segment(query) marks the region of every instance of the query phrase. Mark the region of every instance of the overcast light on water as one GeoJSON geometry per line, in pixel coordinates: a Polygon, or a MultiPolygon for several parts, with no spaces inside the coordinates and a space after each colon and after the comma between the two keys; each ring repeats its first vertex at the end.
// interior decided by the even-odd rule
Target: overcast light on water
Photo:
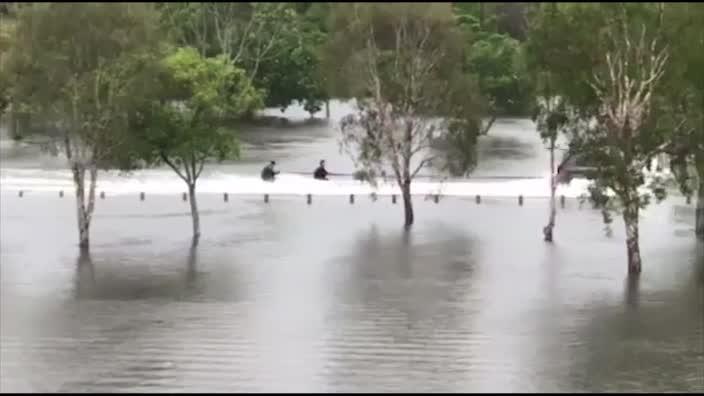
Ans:
{"type": "Polygon", "coordinates": [[[416,224],[410,232],[402,230],[403,210],[385,194],[397,193],[393,186],[382,187],[377,200],[370,199],[371,188],[346,177],[318,183],[302,173],[312,171],[320,159],[326,159],[330,172],[351,173],[354,165],[339,150],[335,120],[350,110],[349,104],[333,103],[331,121],[306,119],[308,114],[295,106],[284,113],[288,124],[242,128],[243,160],[207,167],[198,191],[203,234],[199,246],[191,248],[189,206],[179,196],[186,188],[168,169],[141,171],[128,176],[102,173],[98,188],[107,198],[97,200],[89,255],[79,255],[71,179],[60,160],[2,138],[0,149],[0,392],[186,392],[190,391],[397,392],[704,391],[704,246],[693,237],[694,208],[677,195],[646,210],[640,223],[644,271],[638,280],[627,278],[623,223],[615,221],[610,237],[605,233],[600,214],[577,200],[587,183],[578,179],[560,189],[567,202],[558,212],[555,244],[546,246],[540,233],[548,214],[548,156],[530,120],[502,119],[480,143],[479,166],[468,180],[420,180],[415,185],[416,224]],[[259,181],[259,170],[272,158],[284,175],[274,184],[259,181]],[[423,194],[442,194],[438,204],[423,194]],[[516,200],[520,194],[527,198],[521,207],[516,200]],[[264,203],[262,193],[272,194],[269,203],[264,203]],[[313,194],[310,206],[302,195],[313,194]],[[346,195],[358,195],[353,205],[346,195]],[[233,194],[224,203],[222,192],[233,194]]]}

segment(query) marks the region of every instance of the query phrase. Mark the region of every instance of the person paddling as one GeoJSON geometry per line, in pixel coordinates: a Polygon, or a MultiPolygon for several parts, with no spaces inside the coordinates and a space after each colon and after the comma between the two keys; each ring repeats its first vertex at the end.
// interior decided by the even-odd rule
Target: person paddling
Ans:
{"type": "Polygon", "coordinates": [[[328,180],[327,175],[328,177],[329,173],[325,168],[325,160],[321,160],[320,163],[319,167],[314,171],[314,178],[318,180],[328,180]]]}
{"type": "Polygon", "coordinates": [[[261,176],[262,180],[267,181],[273,181],[275,180],[275,176],[279,174],[280,172],[275,170],[274,167],[276,165],[275,161],[271,161],[268,165],[264,167],[261,173],[261,176]]]}

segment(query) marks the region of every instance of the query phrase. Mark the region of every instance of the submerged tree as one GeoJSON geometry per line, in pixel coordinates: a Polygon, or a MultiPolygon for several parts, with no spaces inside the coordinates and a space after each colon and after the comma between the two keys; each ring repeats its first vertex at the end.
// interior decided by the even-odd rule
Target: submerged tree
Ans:
{"type": "Polygon", "coordinates": [[[555,96],[553,91],[550,86],[549,77],[546,77],[544,88],[538,98],[537,113],[535,117],[536,125],[538,131],[543,141],[547,142],[550,155],[550,196],[549,217],[547,225],[543,229],[543,234],[545,242],[553,242],[553,234],[557,215],[556,194],[558,183],[558,171],[556,168],[556,160],[555,156],[557,148],[557,141],[560,132],[567,122],[566,110],[559,97],[555,96]]]}
{"type": "Polygon", "coordinates": [[[41,122],[41,127],[31,131],[21,131],[25,134],[37,132],[54,154],[63,153],[67,159],[75,187],[80,248],[89,248],[89,232],[95,204],[95,192],[99,169],[126,165],[122,161],[128,139],[126,132],[128,110],[144,83],[143,76],[153,54],[157,53],[158,36],[155,29],[157,16],[151,5],[120,3],[33,3],[17,8],[17,19],[10,46],[6,69],[13,110],[31,113],[33,122],[41,122]]]}
{"type": "Polygon", "coordinates": [[[137,145],[134,151],[150,165],[166,164],[187,184],[192,218],[194,242],[200,237],[200,222],[196,196],[196,185],[207,161],[212,160],[222,161],[228,158],[236,158],[239,153],[236,137],[233,132],[220,127],[224,117],[237,117],[261,105],[261,94],[251,86],[244,70],[234,67],[225,57],[205,58],[192,48],[180,48],[164,59],[158,74],[158,87],[137,107],[131,125],[137,145]]]}
{"type": "Polygon", "coordinates": [[[451,5],[442,3],[425,4],[417,3],[372,4],[351,3],[337,5],[333,12],[332,37],[327,52],[327,74],[335,77],[338,95],[356,98],[358,111],[341,121],[342,143],[365,173],[376,177],[389,170],[401,191],[404,205],[404,224],[408,227],[414,223],[411,183],[423,167],[442,161],[441,154],[432,149],[436,142],[443,141],[451,147],[446,167],[459,173],[469,171],[474,164],[474,153],[476,141],[482,130],[480,115],[482,108],[476,94],[477,88],[472,77],[463,73],[464,45],[453,18],[451,5]]]}
{"type": "Polygon", "coordinates": [[[557,85],[558,76],[550,71],[549,65],[554,62],[555,48],[561,48],[564,23],[564,16],[560,13],[556,3],[539,4],[532,15],[526,51],[528,68],[534,80],[536,101],[535,106],[534,120],[538,131],[543,141],[547,143],[550,156],[550,196],[549,217],[547,225],[542,229],[545,242],[552,242],[557,213],[556,206],[556,192],[558,181],[555,157],[558,137],[561,130],[567,122],[566,108],[557,85]]]}
{"type": "Polygon", "coordinates": [[[665,87],[663,78],[669,59],[669,52],[662,34],[662,4],[560,4],[538,6],[532,18],[528,50],[531,58],[537,60],[535,69],[549,73],[552,90],[566,108],[559,120],[565,124],[563,130],[570,141],[570,152],[591,168],[588,176],[592,181],[589,197],[594,205],[601,209],[606,225],[612,223],[612,213],[621,213],[625,224],[629,274],[641,273],[642,265],[639,243],[639,218],[641,210],[653,199],[664,199],[663,178],[646,178],[646,171],[655,156],[666,149],[671,129],[677,129],[680,125],[666,109],[662,95],[665,87]]]}
{"type": "Polygon", "coordinates": [[[656,34],[649,38],[647,28],[643,25],[637,34],[626,23],[627,15],[622,15],[620,22],[608,27],[607,34],[610,44],[602,63],[595,73],[591,85],[598,101],[593,112],[585,112],[581,126],[575,130],[579,149],[588,158],[598,165],[592,190],[592,198],[606,211],[617,209],[621,210],[626,228],[626,238],[629,274],[641,273],[641,259],[639,241],[639,212],[651,201],[651,195],[640,190],[646,183],[644,171],[654,156],[662,150],[667,137],[656,125],[656,121],[652,117],[657,87],[663,76],[668,59],[667,49],[658,40],[656,34]],[[608,199],[607,190],[612,191],[618,200],[608,199]]]}
{"type": "Polygon", "coordinates": [[[704,6],[700,3],[667,3],[665,21],[672,44],[673,61],[668,71],[668,80],[670,88],[667,94],[667,101],[670,105],[670,110],[675,112],[684,122],[683,127],[678,129],[672,129],[671,140],[667,152],[671,157],[671,166],[683,193],[688,196],[695,195],[697,199],[695,221],[695,232],[698,238],[704,239],[704,72],[704,25],[701,20],[704,16],[704,6]]]}

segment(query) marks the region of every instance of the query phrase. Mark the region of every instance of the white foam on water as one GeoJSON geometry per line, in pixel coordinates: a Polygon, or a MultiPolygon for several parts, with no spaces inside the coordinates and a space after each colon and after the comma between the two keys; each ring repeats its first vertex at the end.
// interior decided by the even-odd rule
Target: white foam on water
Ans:
{"type": "MultiPolygon", "coordinates": [[[[217,172],[200,178],[196,189],[200,193],[259,194],[320,195],[370,194],[374,192],[380,195],[401,194],[398,186],[392,181],[380,182],[376,188],[365,183],[346,178],[332,178],[328,181],[319,181],[307,176],[291,174],[281,174],[275,182],[264,182],[257,176],[217,172]]],[[[434,194],[461,196],[480,196],[514,197],[521,195],[528,197],[549,197],[549,178],[546,174],[543,178],[527,179],[429,181],[415,180],[412,186],[412,192],[419,195],[434,194]]],[[[146,170],[122,176],[115,172],[100,172],[98,179],[97,190],[113,195],[132,194],[143,192],[155,195],[179,194],[186,191],[185,183],[172,172],[165,170],[146,170]]],[[[0,169],[0,185],[4,191],[19,191],[56,192],[61,190],[72,191],[73,182],[69,171],[54,171],[15,169],[0,169]]],[[[557,193],[569,197],[578,197],[587,191],[588,181],[576,179],[569,184],[559,186],[557,193]]]]}
{"type": "MultiPolygon", "coordinates": [[[[233,174],[217,172],[200,177],[197,187],[198,193],[208,193],[292,195],[343,195],[354,194],[361,195],[375,193],[382,195],[400,194],[400,190],[393,180],[380,181],[377,187],[346,177],[332,178],[328,181],[318,181],[309,176],[281,173],[275,182],[264,182],[256,175],[233,174]]],[[[421,179],[414,181],[411,192],[415,195],[437,194],[455,196],[516,197],[521,195],[527,198],[549,197],[549,174],[545,174],[542,178],[528,179],[469,179],[445,181],[429,181],[421,179]]],[[[143,192],[155,195],[166,195],[179,194],[186,191],[186,184],[171,170],[143,170],[126,175],[113,171],[99,172],[97,190],[112,195],[135,194],[143,192]]],[[[68,170],[9,169],[0,167],[0,188],[4,191],[47,192],[72,191],[74,187],[71,175],[68,170]]],[[[580,197],[588,192],[589,181],[585,179],[573,179],[570,183],[558,186],[557,194],[570,198],[580,197]]],[[[667,177],[667,172],[646,172],[646,180],[658,175],[667,177]]],[[[648,187],[642,186],[642,192],[648,191],[648,187]]]]}
{"type": "MultiPolygon", "coordinates": [[[[332,177],[330,181],[317,181],[308,176],[282,173],[275,182],[264,182],[257,175],[230,174],[216,171],[200,178],[197,187],[199,193],[259,194],[316,195],[327,195],[370,194],[374,192],[380,195],[401,194],[398,187],[393,181],[381,182],[376,188],[348,177],[332,177]]],[[[550,197],[549,173],[545,173],[542,178],[528,179],[467,179],[440,182],[417,179],[412,186],[412,193],[418,195],[437,194],[458,196],[515,197],[522,195],[526,197],[550,197]]],[[[143,192],[155,195],[179,194],[186,191],[185,183],[169,169],[149,169],[122,175],[115,171],[105,171],[99,173],[97,189],[111,195],[136,194],[143,192]]],[[[4,191],[47,192],[72,191],[74,187],[71,175],[67,169],[55,170],[0,168],[0,189],[4,191]]],[[[586,193],[590,182],[584,179],[574,179],[568,184],[558,186],[557,194],[572,198],[581,196],[586,193]]],[[[278,109],[265,109],[260,114],[271,116],[284,116],[290,120],[302,120],[310,117],[300,105],[293,105],[282,114],[278,109]]],[[[331,101],[331,120],[337,120],[354,110],[354,101],[345,102],[331,101]]],[[[646,172],[648,179],[656,173],[646,172]]],[[[670,170],[665,170],[665,177],[670,170]]]]}

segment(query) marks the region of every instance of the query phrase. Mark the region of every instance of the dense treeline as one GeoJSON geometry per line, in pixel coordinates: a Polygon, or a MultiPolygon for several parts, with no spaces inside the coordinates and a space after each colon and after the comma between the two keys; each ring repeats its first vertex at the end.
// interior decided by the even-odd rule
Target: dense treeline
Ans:
{"type": "Polygon", "coordinates": [[[638,273],[641,267],[638,233],[639,212],[653,200],[665,199],[667,179],[646,177],[654,159],[668,158],[673,178],[683,193],[697,196],[696,234],[704,236],[704,146],[704,6],[694,3],[436,3],[430,4],[308,3],[4,3],[0,9],[0,109],[15,123],[40,126],[23,129],[19,137],[37,133],[45,146],[67,157],[76,188],[80,246],[87,247],[99,169],[132,169],[165,163],[186,183],[190,196],[195,240],[200,234],[196,196],[197,180],[207,163],[239,156],[236,135],[220,126],[252,116],[263,107],[285,108],[298,102],[314,117],[331,98],[355,98],[358,108],[341,123],[342,142],[371,183],[388,170],[403,194],[405,224],[410,227],[414,219],[411,193],[413,177],[426,165],[455,174],[469,174],[476,163],[475,149],[478,137],[488,132],[497,116],[532,116],[551,152],[552,202],[548,224],[543,231],[546,241],[552,241],[556,218],[554,194],[557,183],[556,144],[559,134],[571,141],[568,153],[591,165],[588,175],[593,181],[590,199],[603,210],[606,223],[618,212],[626,223],[629,272],[638,273]]]}

